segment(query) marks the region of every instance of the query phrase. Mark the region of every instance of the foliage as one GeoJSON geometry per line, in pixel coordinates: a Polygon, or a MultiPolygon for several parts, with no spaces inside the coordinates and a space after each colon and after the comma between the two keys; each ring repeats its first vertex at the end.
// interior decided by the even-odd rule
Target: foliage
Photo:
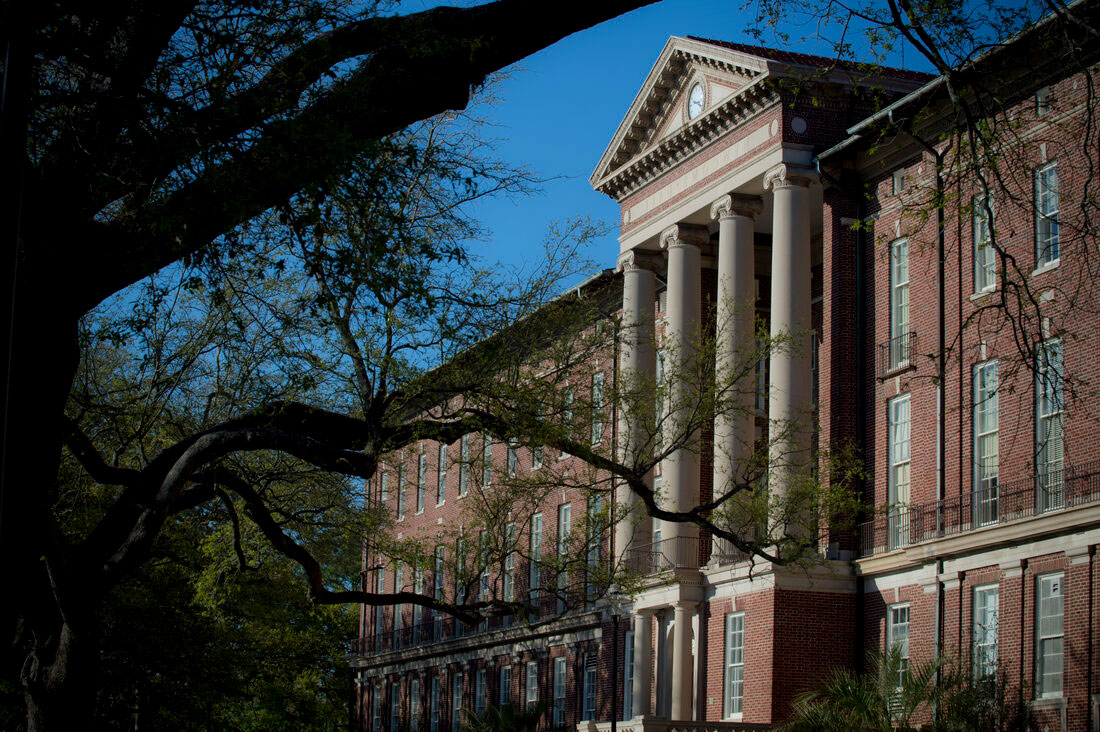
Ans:
{"type": "Polygon", "coordinates": [[[936,660],[910,660],[903,657],[900,646],[895,646],[885,652],[871,652],[867,658],[868,672],[860,676],[847,669],[838,669],[816,689],[804,693],[795,700],[792,718],[781,728],[793,732],[810,732],[911,729],[920,724],[920,729],[942,732],[1022,732],[1029,729],[1029,708],[1017,691],[1008,690],[1004,682],[992,676],[974,680],[965,666],[943,656],[936,660]]]}
{"type": "Polygon", "coordinates": [[[541,720],[549,709],[549,704],[544,700],[530,709],[517,707],[511,704],[501,706],[489,705],[480,714],[474,711],[465,710],[460,726],[460,732],[535,732],[541,720]]]}

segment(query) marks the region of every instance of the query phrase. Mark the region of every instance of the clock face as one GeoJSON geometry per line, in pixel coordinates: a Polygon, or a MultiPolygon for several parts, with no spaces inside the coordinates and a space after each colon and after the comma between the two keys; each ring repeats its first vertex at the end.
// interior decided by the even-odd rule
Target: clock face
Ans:
{"type": "Polygon", "coordinates": [[[701,113],[704,106],[704,91],[701,83],[696,83],[692,88],[689,95],[688,106],[688,115],[689,119],[696,119],[701,113]]]}

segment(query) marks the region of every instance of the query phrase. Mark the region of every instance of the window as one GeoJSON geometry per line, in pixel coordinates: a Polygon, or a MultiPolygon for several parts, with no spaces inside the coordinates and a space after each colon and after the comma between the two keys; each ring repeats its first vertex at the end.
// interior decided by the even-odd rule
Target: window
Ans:
{"type": "Polygon", "coordinates": [[[972,222],[975,268],[975,292],[983,292],[993,289],[996,284],[996,252],[992,246],[993,202],[985,195],[978,195],[973,198],[972,205],[972,222]]]}
{"type": "Polygon", "coordinates": [[[1052,105],[1052,100],[1050,87],[1046,86],[1036,91],[1035,98],[1035,106],[1036,116],[1044,116],[1050,112],[1052,105]]]}
{"type": "Polygon", "coordinates": [[[379,484],[380,488],[379,493],[379,501],[384,507],[388,500],[388,473],[383,473],[380,478],[379,484]]]}
{"type": "Polygon", "coordinates": [[[538,699],[538,665],[537,661],[533,660],[526,663],[526,676],[525,680],[526,688],[525,700],[527,710],[533,709],[537,705],[538,699]]]}
{"type": "Polygon", "coordinates": [[[907,239],[899,239],[890,244],[890,329],[889,365],[892,370],[909,364],[909,244],[907,239]]]}
{"type": "Polygon", "coordinates": [[[459,732],[460,723],[463,706],[463,700],[464,674],[461,672],[455,672],[452,678],[452,711],[451,728],[452,732],[459,732]]]}
{"type": "Polygon", "coordinates": [[[544,449],[541,445],[532,448],[532,469],[536,470],[541,468],[543,464],[543,455],[544,449]]]}
{"type": "Polygon", "coordinates": [[[518,455],[517,451],[518,443],[513,439],[508,442],[506,459],[507,471],[507,475],[510,479],[516,477],[518,464],[518,455]]]}
{"type": "Polygon", "coordinates": [[[592,375],[591,400],[592,411],[591,434],[591,440],[592,444],[597,444],[602,441],[603,431],[603,407],[604,375],[601,371],[592,375]]]}
{"type": "Polygon", "coordinates": [[[530,531],[529,566],[529,588],[532,594],[532,603],[537,598],[538,592],[541,587],[541,563],[542,523],[542,513],[532,515],[530,531]]]}
{"type": "Polygon", "coordinates": [[[890,505],[889,522],[889,537],[892,547],[905,545],[909,542],[908,505],[910,497],[910,395],[904,394],[893,399],[888,403],[889,419],[889,472],[888,501],[890,505]]]}
{"type": "Polygon", "coordinates": [[[499,676],[499,706],[503,707],[511,703],[511,665],[500,667],[499,676]]]}
{"type": "Polygon", "coordinates": [[[381,713],[382,689],[382,685],[375,685],[372,702],[372,717],[371,726],[372,732],[382,732],[381,725],[381,713]]]}
{"type": "Polygon", "coordinates": [[[1063,575],[1059,573],[1037,577],[1036,627],[1037,633],[1036,659],[1037,663],[1036,678],[1038,696],[1061,696],[1063,688],[1063,642],[1064,626],[1063,622],[1064,602],[1062,593],[1063,575]]]}
{"type": "Polygon", "coordinates": [[[583,681],[582,696],[583,702],[582,721],[595,720],[596,696],[596,653],[588,652],[583,655],[583,681]]]}
{"type": "Polygon", "coordinates": [[[515,538],[515,523],[508,523],[506,526],[506,548],[507,552],[504,559],[503,580],[503,599],[508,602],[514,601],[515,550],[514,552],[515,538]]]}
{"type": "Polygon", "coordinates": [[[1059,258],[1059,229],[1058,220],[1059,198],[1057,162],[1052,162],[1036,170],[1035,175],[1036,241],[1037,268],[1057,262],[1059,258]]]}
{"type": "Polygon", "coordinates": [[[556,728],[563,728],[565,724],[566,678],[566,659],[563,655],[554,659],[553,676],[553,692],[552,725],[556,728]]]}
{"type": "Polygon", "coordinates": [[[563,395],[562,422],[568,432],[572,426],[574,414],[573,415],[574,393],[573,388],[569,387],[564,390],[563,395]]]}
{"type": "MultiPolygon", "coordinates": [[[[375,611],[376,615],[375,630],[376,636],[381,636],[384,631],[384,608],[381,606],[376,606],[375,611]]],[[[386,592],[385,587],[385,571],[383,567],[376,570],[376,593],[383,594],[386,592]]],[[[376,642],[381,646],[382,638],[378,638],[376,642]]]]}
{"type": "Polygon", "coordinates": [[[666,372],[667,368],[665,351],[659,348],[656,352],[655,373],[655,398],[654,413],[656,421],[655,430],[655,445],[657,452],[663,448],[664,424],[667,414],[667,395],[666,372]]]}
{"type": "MultiPolygon", "coordinates": [[[[557,551],[559,559],[567,560],[570,552],[569,542],[571,530],[571,504],[566,503],[558,506],[557,551]]],[[[564,594],[569,582],[568,573],[564,568],[559,572],[557,580],[558,589],[562,596],[558,602],[558,613],[563,612],[565,608],[564,594]]]]}
{"type": "Polygon", "coordinates": [[[432,677],[430,697],[430,732],[439,732],[440,720],[440,680],[438,676],[432,677]]]}
{"type": "Polygon", "coordinates": [[[405,478],[405,468],[402,464],[398,470],[398,501],[397,512],[398,520],[403,520],[405,516],[405,509],[407,497],[407,490],[405,478]]]}
{"type": "Polygon", "coordinates": [[[1064,506],[1063,479],[1064,455],[1064,439],[1062,419],[1063,401],[1063,365],[1061,340],[1051,340],[1039,347],[1036,381],[1037,405],[1037,454],[1036,465],[1040,493],[1039,502],[1042,511],[1058,509],[1064,506]]]}
{"type": "Polygon", "coordinates": [[[486,709],[487,685],[487,671],[484,669],[480,669],[476,672],[475,679],[475,713],[480,714],[486,709]]]}
{"type": "Polygon", "coordinates": [[[413,678],[410,683],[409,718],[409,724],[411,732],[417,732],[420,720],[420,682],[418,678],[413,678]]]}
{"type": "MultiPolygon", "coordinates": [[[[413,643],[419,642],[422,621],[423,607],[418,604],[413,604],[413,643]]],[[[414,593],[423,594],[424,590],[424,576],[423,569],[420,566],[414,567],[414,593]]]]}
{"type": "Polygon", "coordinates": [[[896,195],[902,193],[905,188],[906,177],[904,168],[893,171],[891,182],[891,193],[896,195]]]}
{"type": "Polygon", "coordinates": [[[389,732],[398,732],[400,717],[400,687],[396,682],[390,685],[390,708],[389,713],[390,717],[389,732]]]}
{"type": "Polygon", "coordinates": [[[973,592],[972,664],[974,680],[992,677],[996,674],[998,658],[998,636],[999,590],[997,585],[976,587],[973,592]]]}
{"type": "Polygon", "coordinates": [[[423,512],[425,503],[426,485],[426,455],[421,453],[418,459],[417,492],[417,513],[423,512]]]}
{"type": "Polygon", "coordinates": [[[810,330],[811,346],[811,391],[810,402],[812,408],[817,408],[819,404],[820,393],[819,388],[819,378],[820,372],[819,368],[820,350],[821,344],[817,329],[810,330]]]}
{"type": "Polygon", "coordinates": [[[975,520],[978,525],[986,525],[997,521],[999,517],[998,505],[998,431],[999,425],[997,383],[997,361],[991,361],[974,367],[974,410],[975,520]]]}
{"type": "Polygon", "coordinates": [[[441,443],[438,448],[437,479],[437,506],[445,503],[446,493],[447,461],[448,462],[447,445],[441,443]]]}
{"type": "Polygon", "coordinates": [[[897,688],[901,688],[907,676],[909,653],[909,628],[910,606],[906,604],[888,606],[887,613],[887,649],[891,652],[898,652],[900,659],[898,670],[897,688]]]}
{"type": "MultiPolygon", "coordinates": [[[[434,574],[433,578],[434,588],[434,596],[436,600],[443,600],[443,589],[445,580],[444,571],[444,562],[445,550],[443,546],[437,546],[435,550],[434,563],[434,574]]],[[[433,638],[437,640],[441,639],[442,635],[443,614],[436,610],[433,614],[433,638]]]]}
{"type": "Polygon", "coordinates": [[[595,495],[590,497],[588,501],[587,527],[587,557],[588,571],[587,592],[589,599],[594,598],[597,590],[596,579],[599,571],[601,550],[603,511],[603,495],[595,495]]]}
{"type": "Polygon", "coordinates": [[[756,347],[759,357],[755,366],[754,376],[755,410],[761,412],[766,412],[768,408],[769,350],[763,338],[756,338],[756,347]]]}
{"type": "MultiPolygon", "coordinates": [[[[455,583],[454,596],[456,604],[463,605],[466,600],[466,586],[467,580],[465,568],[466,546],[465,537],[461,536],[456,540],[455,561],[455,569],[454,573],[455,583]]],[[[457,619],[454,619],[454,635],[459,636],[464,634],[466,625],[457,619]]]]}
{"type": "Polygon", "coordinates": [[[635,671],[634,664],[634,631],[626,631],[624,642],[624,667],[623,690],[623,720],[633,719],[633,680],[635,671]]]}
{"type": "Polygon", "coordinates": [[[488,539],[488,534],[483,530],[479,535],[479,565],[481,569],[479,580],[479,588],[478,597],[479,601],[484,601],[488,600],[489,594],[489,577],[490,579],[488,556],[489,552],[488,539]]]}
{"type": "Polygon", "coordinates": [[[460,442],[459,494],[464,497],[468,492],[469,470],[469,435],[462,435],[460,442]]]}
{"type": "MultiPolygon", "coordinates": [[[[401,641],[401,633],[403,629],[403,606],[397,603],[394,607],[393,642],[394,649],[400,647],[401,641]]],[[[398,561],[395,566],[394,593],[401,592],[404,586],[403,565],[398,561]]]]}
{"type": "Polygon", "coordinates": [[[726,616],[725,683],[724,716],[728,718],[742,713],[744,692],[744,613],[733,613],[726,616]]]}
{"type": "Polygon", "coordinates": [[[484,433],[483,438],[482,482],[483,486],[487,487],[491,484],[492,468],[493,442],[492,437],[489,433],[484,433]]]}

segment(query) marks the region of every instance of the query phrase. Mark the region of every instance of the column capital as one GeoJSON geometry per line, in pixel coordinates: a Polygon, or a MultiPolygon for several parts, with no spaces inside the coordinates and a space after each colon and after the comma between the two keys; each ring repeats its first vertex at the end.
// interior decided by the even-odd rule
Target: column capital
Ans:
{"type": "Polygon", "coordinates": [[[679,223],[665,229],[660,236],[660,247],[667,250],[680,247],[689,246],[698,247],[711,241],[707,227],[695,225],[679,223]]]}
{"type": "Polygon", "coordinates": [[[649,271],[659,275],[662,263],[660,255],[656,252],[644,252],[632,249],[620,254],[617,260],[617,272],[649,271]]]}
{"type": "Polygon", "coordinates": [[[786,188],[794,186],[805,187],[817,182],[819,178],[818,173],[814,169],[782,162],[765,173],[763,183],[765,189],[770,189],[786,188]]]}
{"type": "Polygon", "coordinates": [[[761,197],[736,194],[726,194],[711,204],[710,211],[710,218],[721,220],[736,216],[743,216],[751,219],[760,214],[762,210],[763,203],[761,197]]]}

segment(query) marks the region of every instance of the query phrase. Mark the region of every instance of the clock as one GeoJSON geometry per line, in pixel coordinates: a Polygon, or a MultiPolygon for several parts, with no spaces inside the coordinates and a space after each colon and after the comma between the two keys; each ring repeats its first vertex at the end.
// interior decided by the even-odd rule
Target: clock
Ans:
{"type": "Polygon", "coordinates": [[[688,119],[696,119],[701,113],[704,107],[704,90],[701,83],[696,83],[690,90],[688,101],[688,119]]]}

